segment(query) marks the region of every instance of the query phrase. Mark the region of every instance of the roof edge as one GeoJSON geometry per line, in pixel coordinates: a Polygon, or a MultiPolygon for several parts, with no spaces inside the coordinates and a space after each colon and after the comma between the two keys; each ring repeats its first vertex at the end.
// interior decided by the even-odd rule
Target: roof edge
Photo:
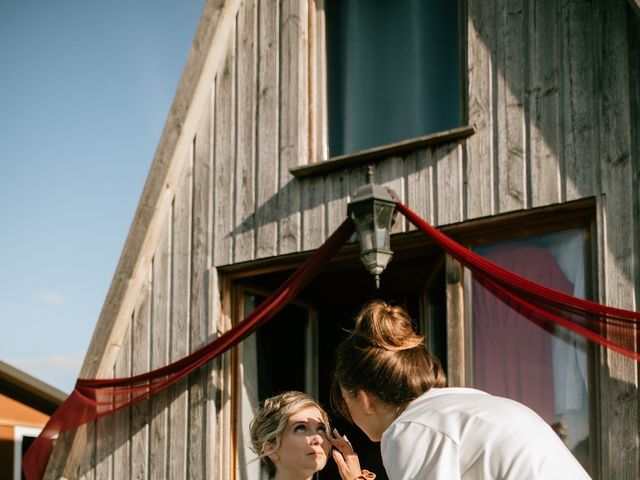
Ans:
{"type": "Polygon", "coordinates": [[[66,393],[48,384],[5,362],[0,361],[0,384],[9,388],[11,397],[41,411],[46,414],[51,415],[57,408],[68,396],[66,393]]]}

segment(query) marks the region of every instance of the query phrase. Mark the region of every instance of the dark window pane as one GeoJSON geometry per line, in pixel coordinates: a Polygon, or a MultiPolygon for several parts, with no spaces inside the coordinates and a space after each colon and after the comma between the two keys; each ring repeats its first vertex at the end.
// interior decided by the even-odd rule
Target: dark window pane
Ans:
{"type": "Polygon", "coordinates": [[[330,155],[335,156],[459,126],[460,120],[459,64],[457,2],[436,0],[326,0],[328,62],[330,155]]]}

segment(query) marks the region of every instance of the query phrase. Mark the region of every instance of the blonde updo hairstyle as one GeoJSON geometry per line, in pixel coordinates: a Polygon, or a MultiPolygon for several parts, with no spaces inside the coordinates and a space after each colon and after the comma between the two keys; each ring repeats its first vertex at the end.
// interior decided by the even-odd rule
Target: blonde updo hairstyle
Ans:
{"type": "Polygon", "coordinates": [[[331,390],[331,403],[334,409],[346,418],[351,419],[339,387],[354,395],[361,390],[373,395],[389,406],[403,409],[409,403],[433,387],[443,387],[446,383],[446,376],[438,359],[426,350],[423,338],[414,332],[411,318],[404,309],[379,300],[375,300],[364,306],[355,319],[354,329],[337,349],[335,373],[331,390]]]}
{"type": "Polygon", "coordinates": [[[250,431],[251,449],[257,455],[270,478],[275,477],[276,467],[267,454],[267,446],[271,446],[271,451],[277,451],[280,446],[282,434],[290,417],[301,410],[310,407],[315,407],[320,411],[323,422],[329,429],[329,419],[327,413],[315,400],[305,393],[294,391],[289,391],[267,399],[250,424],[250,431]]]}

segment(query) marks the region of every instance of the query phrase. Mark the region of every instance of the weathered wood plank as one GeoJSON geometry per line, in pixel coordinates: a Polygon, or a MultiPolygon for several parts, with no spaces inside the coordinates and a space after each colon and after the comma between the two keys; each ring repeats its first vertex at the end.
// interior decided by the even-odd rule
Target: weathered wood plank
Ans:
{"type": "MultiPolygon", "coordinates": [[[[170,220],[173,216],[171,207],[164,232],[160,239],[153,258],[152,273],[153,282],[152,289],[151,332],[151,353],[150,364],[152,370],[169,364],[169,332],[171,277],[170,253],[171,249],[171,224],[170,220]]],[[[168,413],[169,399],[168,394],[166,390],[155,395],[151,398],[151,414],[149,450],[149,478],[167,478],[167,464],[169,460],[167,455],[168,443],[168,413]]]]}
{"type": "MultiPolygon", "coordinates": [[[[151,341],[150,336],[152,272],[150,271],[140,295],[139,303],[134,312],[132,330],[132,343],[135,347],[132,351],[132,374],[136,375],[150,371],[150,355],[151,341]]],[[[149,467],[149,400],[137,403],[131,407],[131,479],[136,480],[143,480],[148,477],[149,467]]]]}
{"type": "Polygon", "coordinates": [[[235,151],[236,147],[235,138],[236,126],[235,103],[236,95],[235,34],[231,41],[223,69],[216,78],[215,95],[215,107],[214,170],[215,186],[214,190],[215,226],[215,233],[216,245],[214,253],[215,265],[222,265],[231,263],[233,257],[232,252],[233,206],[229,200],[234,198],[234,187],[233,176],[235,168],[235,151]]]}
{"type": "Polygon", "coordinates": [[[494,144],[493,140],[494,128],[493,94],[494,96],[492,47],[495,34],[493,26],[494,20],[494,10],[481,0],[468,0],[467,5],[468,16],[467,25],[468,38],[467,47],[467,87],[469,124],[475,127],[476,133],[465,141],[465,175],[466,201],[465,210],[467,219],[490,215],[495,212],[494,195],[494,144]]]}
{"type": "MultiPolygon", "coordinates": [[[[211,93],[211,102],[209,112],[210,123],[208,133],[204,134],[209,142],[211,170],[209,185],[210,216],[208,214],[207,243],[209,249],[205,279],[205,331],[207,341],[211,340],[219,335],[219,319],[221,310],[220,293],[218,286],[217,270],[213,265],[213,254],[216,244],[215,240],[213,191],[215,183],[214,177],[213,146],[215,127],[215,84],[211,93]]],[[[221,359],[214,359],[206,368],[205,395],[204,428],[204,479],[221,478],[220,461],[220,434],[218,419],[220,406],[219,393],[221,387],[218,381],[221,359]]]]}
{"type": "Polygon", "coordinates": [[[277,237],[278,233],[277,216],[278,173],[279,127],[278,103],[279,93],[279,30],[278,26],[279,12],[279,2],[258,2],[258,113],[258,119],[256,173],[257,177],[256,190],[257,208],[255,214],[256,240],[256,259],[271,256],[277,254],[277,237]]]}
{"type": "MultiPolygon", "coordinates": [[[[80,480],[95,480],[96,441],[94,423],[92,421],[91,426],[92,433],[89,438],[90,439],[85,445],[85,451],[84,451],[78,467],[77,475],[80,480]]],[[[48,478],[46,474],[44,478],[48,478]]]]}
{"type": "MultiPolygon", "coordinates": [[[[130,474],[131,452],[130,407],[113,413],[113,434],[114,438],[113,467],[113,479],[122,479],[129,478],[130,474]]],[[[121,352],[116,363],[114,370],[114,378],[130,377],[131,373],[132,345],[132,333],[134,318],[132,314],[131,324],[126,334],[121,347],[121,352]]],[[[117,400],[129,401],[131,396],[126,396],[122,399],[117,400]]]]}
{"type": "Polygon", "coordinates": [[[559,95],[560,86],[559,43],[559,26],[556,0],[541,0],[529,3],[528,22],[528,32],[530,83],[528,91],[529,112],[528,116],[530,181],[531,206],[536,207],[561,202],[561,176],[560,161],[561,157],[559,95]]]}
{"type": "MultiPolygon", "coordinates": [[[[404,161],[402,157],[394,156],[378,164],[376,170],[376,176],[378,183],[392,190],[398,197],[401,202],[405,203],[405,194],[404,161]]],[[[401,221],[397,221],[392,228],[391,233],[400,233],[405,231],[405,222],[401,221]]]]}
{"type": "Polygon", "coordinates": [[[302,231],[301,246],[302,250],[310,250],[319,247],[323,242],[326,236],[325,225],[325,181],[324,177],[303,179],[300,183],[300,189],[302,193],[302,231]]]}
{"type": "MultiPolygon", "coordinates": [[[[216,437],[218,441],[217,474],[214,478],[232,478],[232,467],[235,463],[235,451],[233,445],[233,433],[234,418],[232,418],[233,404],[236,400],[232,395],[234,382],[234,369],[232,365],[232,359],[235,354],[235,350],[224,354],[216,359],[218,375],[213,379],[216,389],[213,397],[218,408],[214,425],[217,427],[216,437]]],[[[216,270],[211,269],[212,277],[215,287],[215,291],[219,293],[220,298],[217,304],[217,313],[215,318],[219,332],[224,332],[230,329],[232,325],[232,290],[230,280],[224,277],[219,277],[216,270]]]]}
{"type": "MultiPolygon", "coordinates": [[[[620,27],[627,24],[627,5],[621,1],[615,2],[597,0],[593,15],[598,27],[596,38],[597,45],[599,73],[595,83],[600,86],[598,95],[600,119],[598,151],[602,189],[605,196],[602,204],[604,223],[604,276],[606,280],[603,302],[610,305],[635,310],[634,293],[634,270],[636,242],[634,238],[634,200],[633,180],[635,173],[631,155],[631,114],[630,109],[628,39],[625,29],[620,27]]],[[[603,477],[624,479],[639,478],[640,453],[638,447],[638,363],[608,350],[605,355],[607,359],[608,371],[604,384],[604,395],[606,399],[601,407],[609,453],[603,477]]]]}
{"type": "MultiPolygon", "coordinates": [[[[432,149],[428,148],[413,153],[407,156],[404,163],[406,182],[406,205],[429,223],[434,223],[434,188],[433,184],[434,168],[432,160],[432,149]]],[[[414,230],[417,228],[404,219],[406,230],[414,230]]]]}
{"type": "Polygon", "coordinates": [[[354,193],[349,190],[349,176],[347,172],[342,171],[328,174],[325,181],[326,223],[326,234],[329,235],[337,229],[347,216],[347,208],[349,195],[354,193]]]}
{"type": "Polygon", "coordinates": [[[301,195],[307,195],[307,192],[300,192],[300,186],[288,169],[308,162],[308,111],[307,107],[308,71],[307,57],[308,47],[307,27],[308,23],[308,3],[297,0],[282,0],[279,26],[280,32],[280,83],[279,110],[280,114],[279,149],[280,160],[279,165],[278,215],[279,221],[278,244],[278,253],[283,254],[299,251],[301,247],[301,195]]]}
{"type": "Polygon", "coordinates": [[[254,258],[255,247],[254,242],[254,220],[256,180],[255,174],[256,164],[256,121],[257,105],[256,101],[257,29],[256,0],[244,0],[239,10],[237,22],[237,113],[237,155],[235,177],[235,211],[234,260],[237,262],[250,260],[254,258]]]}
{"type": "MultiPolygon", "coordinates": [[[[222,371],[222,358],[218,357],[208,364],[205,369],[205,389],[206,395],[204,426],[205,439],[204,450],[205,479],[218,478],[223,478],[224,460],[221,456],[222,448],[224,444],[221,422],[222,412],[222,404],[221,393],[224,386],[222,371]]],[[[207,296],[207,303],[205,307],[206,315],[206,330],[209,339],[215,338],[220,334],[219,326],[222,322],[220,318],[222,310],[220,295],[217,269],[211,267],[205,275],[207,296]]]]}
{"type": "MultiPolygon", "coordinates": [[[[211,265],[212,185],[211,138],[211,105],[209,101],[200,122],[195,139],[194,148],[192,226],[191,267],[190,324],[190,350],[193,351],[207,342],[207,309],[209,293],[208,289],[207,272],[211,265]]],[[[188,469],[187,478],[197,480],[213,477],[206,475],[207,452],[206,425],[206,403],[207,379],[205,369],[201,368],[190,375],[189,382],[188,469]]]]}
{"type": "Polygon", "coordinates": [[[497,0],[496,34],[497,40],[496,56],[497,80],[495,96],[497,100],[496,108],[497,128],[496,142],[498,175],[497,174],[498,212],[504,212],[525,208],[527,201],[526,178],[524,99],[524,34],[523,0],[497,0]]]}
{"type": "Polygon", "coordinates": [[[466,350],[464,342],[464,289],[462,281],[463,277],[463,269],[461,264],[451,256],[446,255],[446,265],[445,269],[446,283],[447,332],[447,360],[448,370],[447,374],[449,386],[465,386],[466,370],[466,361],[465,354],[466,350]]]}
{"type": "Polygon", "coordinates": [[[435,218],[438,226],[463,221],[463,193],[462,170],[462,146],[455,144],[449,144],[437,149],[433,153],[433,161],[435,166],[436,176],[436,190],[437,200],[435,204],[437,208],[435,218]]]}
{"type": "MultiPolygon", "coordinates": [[[[170,347],[169,362],[174,362],[186,356],[189,352],[190,307],[191,247],[191,218],[193,167],[193,147],[188,154],[190,158],[186,162],[187,167],[176,194],[172,216],[171,281],[170,347]]],[[[188,410],[188,378],[183,378],[171,386],[169,393],[171,401],[169,408],[169,439],[168,452],[170,460],[168,479],[186,479],[187,468],[188,410]]]]}
{"type": "MultiPolygon", "coordinates": [[[[94,421],[80,428],[83,430],[84,450],[81,455],[78,456],[78,467],[77,474],[80,479],[85,480],[95,480],[96,470],[95,470],[97,458],[97,444],[95,422],[94,421]]],[[[51,472],[49,469],[44,478],[48,480],[52,480],[51,472]]],[[[58,443],[60,440],[59,436],[58,443]]]]}
{"type": "MultiPolygon", "coordinates": [[[[631,117],[631,140],[632,156],[635,172],[640,171],[640,10],[638,10],[638,15],[628,15],[628,25],[627,29],[628,35],[629,57],[629,78],[631,117]]],[[[637,177],[634,182],[634,215],[636,219],[640,217],[640,186],[637,177]]],[[[636,239],[640,238],[640,222],[635,221],[635,231],[634,235],[636,248],[635,253],[637,259],[640,255],[640,242],[636,239]]],[[[640,262],[636,262],[636,279],[640,278],[640,262]]],[[[636,289],[636,304],[640,304],[640,289],[636,289]]]]}
{"type": "Polygon", "coordinates": [[[597,132],[594,128],[596,107],[593,102],[596,91],[594,80],[594,71],[595,67],[592,19],[591,13],[592,7],[590,3],[565,0],[560,5],[562,47],[561,72],[562,130],[564,137],[563,165],[564,171],[563,199],[568,201],[592,195],[598,191],[593,174],[595,159],[597,132]]]}
{"type": "Polygon", "coordinates": [[[328,158],[327,83],[326,27],[324,0],[317,0],[310,3],[309,14],[309,29],[308,33],[309,39],[309,137],[309,164],[324,161],[328,158]]]}
{"type": "MultiPolygon", "coordinates": [[[[96,420],[96,457],[95,476],[96,480],[110,480],[114,479],[113,472],[114,434],[114,428],[115,424],[113,415],[107,415],[96,420]]],[[[113,378],[113,369],[108,376],[108,378],[113,378]]]]}

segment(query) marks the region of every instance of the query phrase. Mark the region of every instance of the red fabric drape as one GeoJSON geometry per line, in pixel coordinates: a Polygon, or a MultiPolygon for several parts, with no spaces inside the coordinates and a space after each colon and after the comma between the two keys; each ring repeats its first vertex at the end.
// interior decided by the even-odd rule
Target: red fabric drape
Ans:
{"type": "Polygon", "coordinates": [[[408,220],[472,272],[475,279],[522,315],[542,326],[547,322],[564,327],[598,344],[636,360],[640,360],[640,354],[636,348],[638,324],[640,320],[640,313],[611,307],[578,298],[542,285],[515,274],[467,249],[437,230],[400,202],[396,202],[398,209],[408,220]]]}
{"type": "Polygon", "coordinates": [[[72,393],[51,417],[40,435],[29,448],[23,459],[23,470],[27,480],[37,480],[43,477],[53,444],[53,439],[56,435],[78,427],[86,423],[136,403],[158,393],[212,359],[233,347],[273,317],[305,288],[311,279],[324,268],[329,260],[348,239],[354,230],[352,221],[348,218],[307,261],[302,265],[275,291],[250,314],[230,330],[193,353],[167,366],[142,374],[127,378],[86,380],[79,378],[72,393]]]}

